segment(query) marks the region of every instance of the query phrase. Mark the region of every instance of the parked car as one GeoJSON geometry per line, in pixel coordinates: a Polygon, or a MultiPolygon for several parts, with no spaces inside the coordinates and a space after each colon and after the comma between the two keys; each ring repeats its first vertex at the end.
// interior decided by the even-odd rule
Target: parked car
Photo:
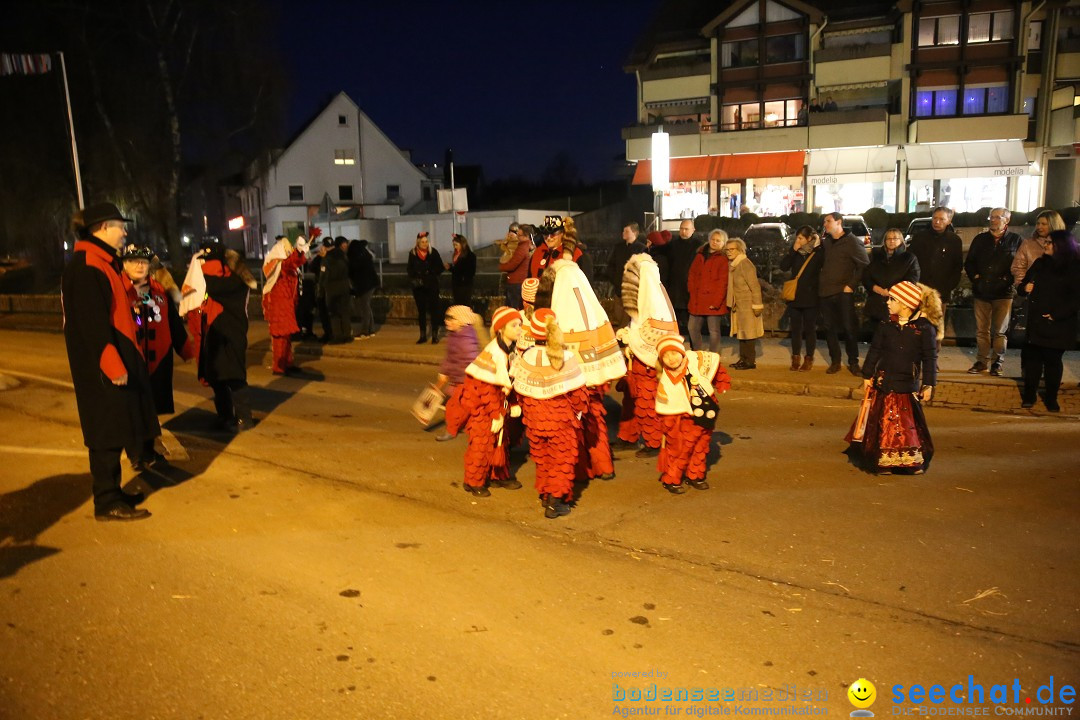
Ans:
{"type": "Polygon", "coordinates": [[[904,237],[905,243],[910,243],[911,238],[915,235],[931,227],[931,217],[920,217],[912,219],[907,229],[904,237]]]}
{"type": "Polygon", "coordinates": [[[747,246],[747,255],[756,266],[759,276],[772,282],[774,275],[779,274],[779,263],[792,244],[794,232],[793,228],[785,223],[760,223],[749,226],[743,236],[747,246]]]}

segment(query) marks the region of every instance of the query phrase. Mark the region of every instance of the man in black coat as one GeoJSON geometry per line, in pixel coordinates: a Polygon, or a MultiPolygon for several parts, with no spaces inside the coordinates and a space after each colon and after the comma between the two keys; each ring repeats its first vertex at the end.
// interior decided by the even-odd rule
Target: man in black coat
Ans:
{"type": "Polygon", "coordinates": [[[609,260],[606,279],[611,283],[615,301],[611,318],[612,323],[617,327],[625,326],[630,320],[622,308],[621,292],[624,269],[627,262],[632,255],[646,252],[646,244],[639,239],[640,228],[636,222],[629,222],[622,228],[622,243],[613,248],[609,260]]]}
{"type": "Polygon", "coordinates": [[[1005,208],[994,208],[989,215],[989,230],[976,236],[970,245],[964,267],[972,285],[976,329],[977,359],[968,372],[975,375],[989,369],[991,376],[1003,375],[1003,361],[1007,343],[1007,335],[1015,289],[1011,266],[1022,240],[1018,234],[1007,230],[1012,213],[1005,208]]]}
{"type": "Polygon", "coordinates": [[[324,298],[330,318],[330,344],[342,344],[352,342],[351,315],[352,311],[349,263],[346,255],[348,241],[343,235],[335,238],[333,246],[326,254],[321,265],[318,278],[319,294],[324,298]]]}
{"type": "Polygon", "coordinates": [[[695,222],[689,219],[681,220],[678,236],[672,239],[669,250],[670,264],[665,284],[677,319],[680,334],[688,337],[689,303],[688,281],[690,268],[698,250],[705,242],[696,234],[695,222]]]}
{"type": "Polygon", "coordinates": [[[141,519],[151,516],[147,510],[135,507],[144,499],[141,494],[128,496],[121,489],[121,450],[125,447],[142,447],[146,441],[161,434],[152,400],[148,370],[137,346],[136,326],[127,294],[121,279],[117,253],[124,244],[126,220],[112,203],[102,203],[86,208],[74,222],[80,238],[75,245],[73,258],[64,269],[62,283],[65,340],[84,440],[88,450],[93,485],[94,515],[100,521],[141,519]]]}
{"type": "Polygon", "coordinates": [[[856,376],[861,375],[856,328],[854,297],[853,292],[869,262],[863,243],[843,228],[843,217],[841,213],[835,212],[824,215],[824,232],[821,238],[824,260],[819,277],[819,290],[821,317],[825,321],[827,341],[830,355],[830,365],[826,372],[833,375],[841,369],[841,349],[839,339],[840,330],[844,332],[849,371],[856,376]]]}
{"type": "Polygon", "coordinates": [[[920,272],[920,282],[939,291],[943,305],[947,304],[954,290],[959,283],[964,262],[961,238],[951,229],[952,211],[946,207],[936,207],[932,214],[930,227],[916,234],[911,238],[908,250],[918,261],[920,272]]]}

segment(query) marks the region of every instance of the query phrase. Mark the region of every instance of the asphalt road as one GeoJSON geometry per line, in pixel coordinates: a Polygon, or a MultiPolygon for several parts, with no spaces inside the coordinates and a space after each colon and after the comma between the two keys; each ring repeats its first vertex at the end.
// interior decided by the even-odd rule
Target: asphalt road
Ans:
{"type": "Polygon", "coordinates": [[[615,481],[587,486],[571,516],[547,521],[532,490],[533,465],[516,454],[523,489],[476,499],[461,490],[462,439],[440,444],[406,412],[432,367],[321,358],[299,379],[275,378],[258,364],[266,347],[253,347],[251,377],[259,426],[227,443],[207,432],[213,405],[186,365],[177,372],[179,414],[165,423],[178,458],[170,470],[124,478],[149,493],[150,521],[100,524],[92,519],[89,477],[60,335],[0,330],[0,374],[19,382],[0,392],[0,718],[605,718],[633,708],[691,717],[749,707],[851,712],[845,688],[862,676],[878,685],[877,715],[894,715],[892,686],[966,683],[969,674],[986,687],[1020,680],[1020,708],[1046,683],[1077,685],[1080,650],[1078,427],[1074,420],[937,409],[927,412],[939,454],[926,476],[869,476],[848,463],[842,438],[857,409],[853,401],[733,392],[723,396],[711,490],[672,497],[657,485],[654,462],[617,454],[615,481]],[[647,703],[616,700],[618,693],[652,686],[733,689],[735,702],[647,703]],[[799,700],[778,700],[794,687],[799,700]]]}

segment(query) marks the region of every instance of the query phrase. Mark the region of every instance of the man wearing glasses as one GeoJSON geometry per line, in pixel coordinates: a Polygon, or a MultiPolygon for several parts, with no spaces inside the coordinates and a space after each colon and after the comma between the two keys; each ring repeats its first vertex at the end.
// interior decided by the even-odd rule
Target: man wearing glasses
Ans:
{"type": "Polygon", "coordinates": [[[1012,214],[1006,208],[994,208],[989,215],[989,230],[978,235],[973,239],[963,266],[971,282],[976,326],[977,359],[967,373],[978,374],[987,371],[993,376],[1002,376],[1007,333],[1015,290],[1011,266],[1022,241],[1019,235],[1007,229],[1012,214]]]}

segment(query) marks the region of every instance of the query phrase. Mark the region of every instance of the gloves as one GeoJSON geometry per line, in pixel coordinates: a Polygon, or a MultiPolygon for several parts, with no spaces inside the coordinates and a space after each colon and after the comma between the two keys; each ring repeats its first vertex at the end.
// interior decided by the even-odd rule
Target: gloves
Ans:
{"type": "Polygon", "coordinates": [[[491,433],[496,433],[498,432],[503,428],[504,420],[502,416],[492,419],[491,426],[491,433]]]}
{"type": "Polygon", "coordinates": [[[295,249],[305,254],[308,252],[310,247],[308,242],[305,237],[301,236],[297,238],[295,249]]]}
{"type": "Polygon", "coordinates": [[[511,405],[510,408],[510,416],[513,418],[517,418],[521,416],[522,410],[520,405],[511,405]]]}

